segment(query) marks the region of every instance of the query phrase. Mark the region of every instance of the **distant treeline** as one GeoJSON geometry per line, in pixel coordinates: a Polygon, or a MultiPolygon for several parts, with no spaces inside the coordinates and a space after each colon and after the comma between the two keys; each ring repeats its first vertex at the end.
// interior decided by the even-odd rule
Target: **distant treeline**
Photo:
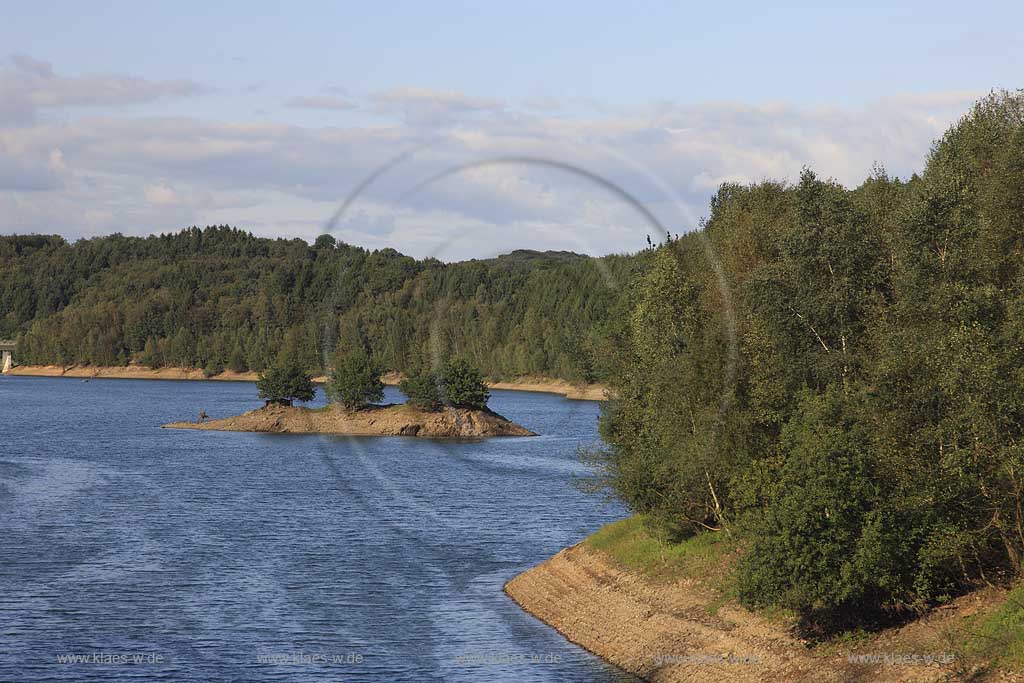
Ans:
{"type": "Polygon", "coordinates": [[[611,382],[621,397],[607,406],[601,423],[608,450],[597,455],[609,485],[631,506],[672,534],[729,533],[743,548],[738,580],[740,596],[752,605],[779,605],[798,610],[811,625],[832,626],[931,606],[979,582],[1020,578],[1024,553],[1024,95],[997,93],[985,99],[934,145],[922,174],[903,181],[878,170],[852,191],[805,170],[798,184],[723,185],[703,229],[657,248],[652,266],[630,291],[630,313],[613,334],[611,382]]]}
{"type": "Polygon", "coordinates": [[[312,246],[301,240],[264,239],[224,225],[143,238],[114,235],[69,243],[59,236],[0,236],[0,337],[16,337],[19,364],[59,364],[191,366],[215,373],[224,369],[261,371],[281,352],[298,355],[312,373],[326,372],[325,362],[339,348],[363,347],[384,368],[412,372],[432,356],[462,355],[494,379],[538,373],[582,382],[600,379],[604,327],[626,283],[651,255],[592,258],[571,253],[519,251],[493,259],[446,264],[434,259],[417,260],[390,249],[370,251],[320,236],[312,246]]]}

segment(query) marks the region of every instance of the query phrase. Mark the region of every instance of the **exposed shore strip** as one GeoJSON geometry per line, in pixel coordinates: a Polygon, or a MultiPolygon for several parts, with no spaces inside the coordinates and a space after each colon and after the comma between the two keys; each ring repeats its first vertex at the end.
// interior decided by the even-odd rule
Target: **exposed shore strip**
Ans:
{"type": "MultiPolygon", "coordinates": [[[[868,664],[851,661],[854,652],[840,651],[816,652],[792,636],[785,627],[749,611],[692,579],[662,583],[619,568],[601,552],[581,544],[565,549],[543,563],[509,580],[504,590],[522,608],[575,643],[632,674],[656,683],[759,683],[766,681],[801,683],[860,681],[927,683],[949,680],[956,664],[899,665],[883,662],[868,664]]],[[[855,652],[922,652],[942,648],[941,642],[931,642],[947,621],[960,622],[971,607],[961,605],[948,614],[940,613],[874,637],[855,652]]]]}
{"type": "MultiPolygon", "coordinates": [[[[228,370],[209,377],[199,368],[151,368],[139,365],[119,366],[90,366],[26,365],[13,367],[7,374],[21,376],[123,379],[182,380],[257,381],[257,372],[235,372],[228,370]]],[[[543,377],[525,377],[510,381],[487,382],[488,388],[501,390],[529,391],[559,394],[571,399],[600,401],[606,398],[606,387],[599,384],[574,384],[565,380],[543,377]]],[[[396,385],[402,380],[400,373],[387,373],[381,378],[385,384],[396,385]]],[[[315,377],[314,382],[324,383],[327,377],[315,377]]]]}

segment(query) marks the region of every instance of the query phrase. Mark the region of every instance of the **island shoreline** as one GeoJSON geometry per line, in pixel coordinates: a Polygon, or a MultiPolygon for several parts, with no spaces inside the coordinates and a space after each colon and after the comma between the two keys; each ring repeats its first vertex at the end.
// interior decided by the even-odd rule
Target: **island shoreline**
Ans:
{"type": "Polygon", "coordinates": [[[434,410],[423,410],[407,404],[374,405],[352,411],[336,403],[321,408],[275,405],[271,404],[236,416],[198,421],[182,421],[163,424],[162,428],[197,430],[290,434],[318,434],[348,436],[400,436],[439,439],[473,439],[495,437],[525,437],[538,436],[534,432],[487,408],[481,409],[445,406],[434,410]]]}

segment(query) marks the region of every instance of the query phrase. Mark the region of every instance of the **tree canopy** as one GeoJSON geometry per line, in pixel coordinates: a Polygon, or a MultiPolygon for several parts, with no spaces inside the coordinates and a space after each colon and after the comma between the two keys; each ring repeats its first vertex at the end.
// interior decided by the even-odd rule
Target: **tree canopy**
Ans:
{"type": "Polygon", "coordinates": [[[312,376],[305,370],[302,364],[293,357],[285,355],[278,359],[273,365],[260,375],[256,383],[260,398],[264,399],[268,404],[289,405],[294,401],[311,401],[315,396],[316,389],[312,380],[312,376]]]}
{"type": "Polygon", "coordinates": [[[636,278],[627,298],[627,314],[611,321],[607,374],[619,397],[604,409],[600,427],[608,448],[597,456],[606,481],[630,507],[677,535],[727,532],[742,540],[741,595],[749,604],[780,604],[819,624],[935,604],[980,581],[1021,575],[1024,535],[1024,94],[995,93],[981,101],[934,145],[923,173],[901,181],[877,168],[861,186],[850,190],[805,170],[797,184],[723,185],[712,200],[710,216],[701,228],[655,250],[650,268],[636,278]]]}
{"type": "Polygon", "coordinates": [[[407,396],[409,403],[420,409],[429,410],[437,410],[443,403],[441,381],[437,374],[429,366],[425,366],[399,382],[399,389],[407,396]]]}
{"type": "Polygon", "coordinates": [[[490,395],[480,371],[464,358],[458,357],[446,360],[439,371],[439,385],[441,389],[441,400],[446,404],[456,407],[470,408],[480,410],[485,409],[490,395]]]}
{"type": "Polygon", "coordinates": [[[427,363],[429,354],[465,356],[492,379],[533,374],[588,381],[599,379],[602,336],[609,308],[617,302],[621,286],[645,262],[645,255],[593,258],[572,253],[519,251],[498,258],[446,264],[434,259],[416,260],[390,249],[370,251],[320,236],[312,246],[299,239],[265,239],[225,225],[148,237],[107,236],[69,243],[58,236],[0,236],[0,337],[17,339],[20,363],[122,365],[132,362],[161,366],[263,371],[280,352],[293,353],[312,374],[326,374],[336,348],[366,347],[375,362],[387,369],[408,372],[427,363]]]}
{"type": "Polygon", "coordinates": [[[373,362],[368,354],[359,347],[345,352],[339,352],[335,359],[327,385],[328,397],[333,401],[340,403],[350,410],[357,410],[373,403],[378,403],[384,399],[384,386],[380,378],[382,371],[380,367],[373,362]]]}

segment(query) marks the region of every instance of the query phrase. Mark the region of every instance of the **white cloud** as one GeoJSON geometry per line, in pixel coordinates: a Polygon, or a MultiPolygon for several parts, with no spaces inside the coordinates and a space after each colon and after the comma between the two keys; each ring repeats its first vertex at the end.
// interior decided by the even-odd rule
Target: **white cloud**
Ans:
{"type": "Polygon", "coordinates": [[[39,144],[30,136],[22,136],[0,129],[0,191],[7,190],[33,191],[56,190],[62,187],[70,176],[70,171],[66,165],[63,151],[56,145],[39,144]]]}
{"type": "MultiPolygon", "coordinates": [[[[653,209],[673,233],[692,229],[721,181],[795,180],[804,165],[852,186],[864,179],[877,161],[901,177],[921,168],[932,141],[965,111],[980,93],[929,93],[901,96],[855,106],[801,107],[779,103],[756,104],[721,102],[682,106],[665,102],[639,109],[596,112],[584,117],[556,110],[519,110],[501,101],[454,92],[404,88],[372,96],[371,109],[386,117],[376,125],[312,128],[277,122],[249,123],[186,118],[79,117],[63,122],[0,119],[0,233],[63,229],[69,237],[119,231],[130,234],[175,230],[190,224],[229,223],[267,235],[317,236],[336,207],[359,183],[402,154],[408,155],[374,181],[337,226],[340,238],[373,247],[390,246],[421,256],[442,248],[442,258],[461,258],[520,247],[577,249],[598,253],[639,249],[650,229],[636,210],[604,188],[563,170],[526,163],[472,164],[485,160],[529,157],[563,162],[610,180],[653,209]],[[405,196],[408,190],[443,172],[467,164],[472,166],[405,196]],[[650,177],[666,184],[683,202],[678,208],[650,177]]],[[[61,79],[47,63],[22,60],[0,72],[0,89],[12,72],[30,86],[19,91],[30,112],[40,106],[70,106],[88,101],[77,79],[61,79]]],[[[129,78],[124,83],[150,83],[126,95],[108,81],[93,101],[136,101],[190,90],[129,78]]],[[[352,101],[346,94],[318,95],[352,101]]]]}
{"type": "Polygon", "coordinates": [[[211,88],[189,80],[153,81],[135,77],[112,75],[92,75],[70,78],[56,74],[51,64],[22,54],[14,54],[0,62],[0,122],[26,123],[34,120],[37,109],[77,106],[117,106],[150,102],[161,99],[184,97],[209,92],[211,88]]]}

